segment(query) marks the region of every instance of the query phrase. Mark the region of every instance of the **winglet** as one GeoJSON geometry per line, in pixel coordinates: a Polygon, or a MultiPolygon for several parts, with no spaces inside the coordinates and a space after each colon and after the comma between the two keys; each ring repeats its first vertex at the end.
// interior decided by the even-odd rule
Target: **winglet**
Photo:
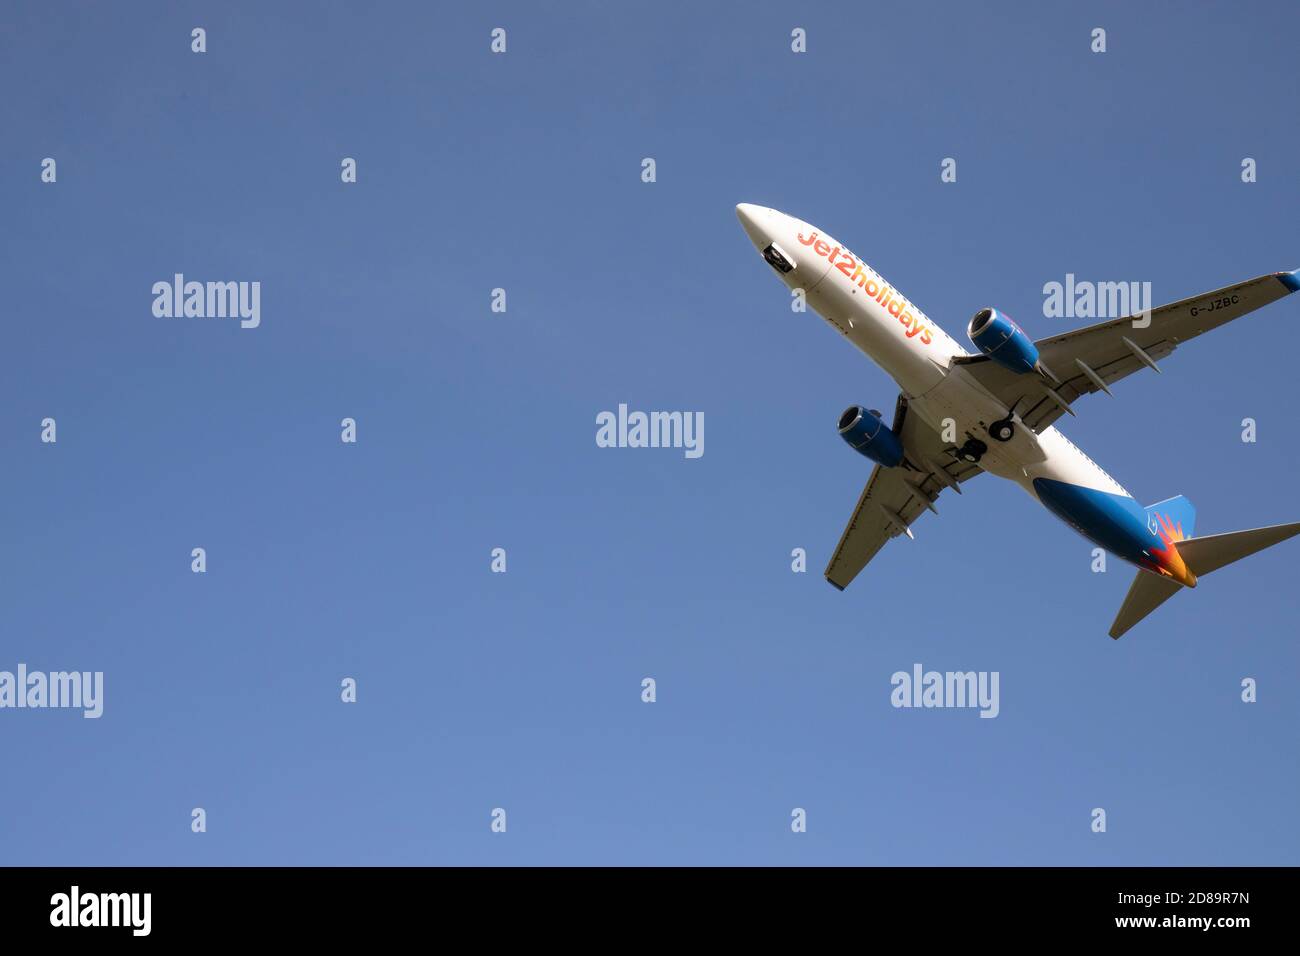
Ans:
{"type": "Polygon", "coordinates": [[[1275,275],[1287,289],[1290,293],[1300,291],[1300,269],[1289,272],[1280,272],[1275,275]]]}

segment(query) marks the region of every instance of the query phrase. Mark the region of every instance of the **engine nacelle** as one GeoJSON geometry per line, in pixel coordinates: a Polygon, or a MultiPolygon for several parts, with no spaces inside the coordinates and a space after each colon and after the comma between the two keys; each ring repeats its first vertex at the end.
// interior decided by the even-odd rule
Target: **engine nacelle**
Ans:
{"type": "Polygon", "coordinates": [[[987,308],[976,313],[968,326],[968,335],[974,345],[991,360],[1016,373],[1028,373],[1036,370],[1039,359],[1039,352],[1033,342],[1011,318],[995,309],[987,308]]]}
{"type": "Polygon", "coordinates": [[[900,439],[890,428],[885,425],[877,412],[855,405],[846,409],[839,419],[839,433],[848,444],[863,455],[886,467],[896,467],[903,460],[903,447],[900,439]]]}

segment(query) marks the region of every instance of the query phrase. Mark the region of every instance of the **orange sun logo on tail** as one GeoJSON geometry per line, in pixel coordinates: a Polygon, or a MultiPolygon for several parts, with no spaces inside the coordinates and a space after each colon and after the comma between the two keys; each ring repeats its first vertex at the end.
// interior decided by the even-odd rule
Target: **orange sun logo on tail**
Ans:
{"type": "Polygon", "coordinates": [[[1169,577],[1188,587],[1195,587],[1197,582],[1196,576],[1187,567],[1175,544],[1186,539],[1180,522],[1175,525],[1166,515],[1156,514],[1158,524],[1157,533],[1164,547],[1153,548],[1151,553],[1156,565],[1152,570],[1169,577]]]}

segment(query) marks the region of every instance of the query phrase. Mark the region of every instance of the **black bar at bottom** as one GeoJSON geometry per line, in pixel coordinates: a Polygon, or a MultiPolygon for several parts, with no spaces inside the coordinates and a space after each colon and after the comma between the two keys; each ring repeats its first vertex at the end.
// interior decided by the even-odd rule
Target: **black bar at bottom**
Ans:
{"type": "Polygon", "coordinates": [[[861,937],[923,934],[924,938],[1008,939],[1087,935],[1183,938],[1194,935],[1228,942],[1254,930],[1285,930],[1295,868],[745,868],[653,869],[429,868],[0,868],[0,923],[7,941],[34,936],[90,943],[135,937],[199,943],[287,938],[327,942],[400,940],[416,933],[444,935],[468,930],[494,941],[517,932],[525,940],[542,926],[572,939],[612,933],[680,941],[701,930],[770,942],[774,936],[842,929],[861,937]]]}

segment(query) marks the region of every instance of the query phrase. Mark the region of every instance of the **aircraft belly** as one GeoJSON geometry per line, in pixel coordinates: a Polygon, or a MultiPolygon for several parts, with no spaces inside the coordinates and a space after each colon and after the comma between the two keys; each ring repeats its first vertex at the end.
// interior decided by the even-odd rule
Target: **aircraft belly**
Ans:
{"type": "Polygon", "coordinates": [[[1047,455],[1033,430],[1019,423],[1010,442],[1000,442],[992,438],[987,429],[988,424],[1005,417],[1007,410],[969,378],[962,369],[954,369],[940,382],[922,395],[909,400],[909,410],[916,412],[946,440],[950,440],[953,446],[960,446],[969,438],[977,438],[989,447],[979,464],[985,471],[1019,483],[1032,493],[1032,484],[1027,471],[1045,462],[1047,455]]]}

